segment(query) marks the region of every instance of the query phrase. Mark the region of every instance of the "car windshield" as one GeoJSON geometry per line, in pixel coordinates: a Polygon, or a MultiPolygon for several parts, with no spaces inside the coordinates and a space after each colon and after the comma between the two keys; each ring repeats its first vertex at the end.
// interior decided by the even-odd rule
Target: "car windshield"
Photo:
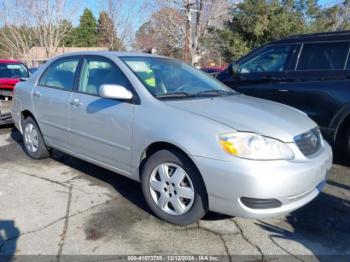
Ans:
{"type": "Polygon", "coordinates": [[[147,89],[157,98],[177,98],[188,97],[211,96],[221,96],[234,94],[235,92],[230,89],[205,73],[186,64],[175,59],[156,57],[120,57],[142,82],[147,89]]]}
{"type": "Polygon", "coordinates": [[[0,78],[27,78],[29,75],[27,68],[23,65],[25,64],[17,63],[0,63],[0,78]]]}

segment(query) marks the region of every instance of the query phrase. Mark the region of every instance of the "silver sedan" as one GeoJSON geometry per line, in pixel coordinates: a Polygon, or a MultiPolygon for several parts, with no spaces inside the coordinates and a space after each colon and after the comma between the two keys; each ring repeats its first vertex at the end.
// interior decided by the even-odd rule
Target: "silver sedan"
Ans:
{"type": "Polygon", "coordinates": [[[100,52],[85,52],[62,55],[49,61],[35,72],[27,81],[16,85],[12,114],[16,127],[23,133],[26,153],[34,159],[48,157],[52,149],[59,150],[141,182],[145,200],[155,215],[168,222],[185,225],[196,221],[205,215],[209,210],[235,216],[254,218],[281,215],[299,208],[314,199],[322,189],[332,162],[332,152],[330,146],[324,141],[317,125],[303,113],[286,105],[242,95],[233,91],[204,73],[177,60],[158,56],[134,53],[100,52]]]}

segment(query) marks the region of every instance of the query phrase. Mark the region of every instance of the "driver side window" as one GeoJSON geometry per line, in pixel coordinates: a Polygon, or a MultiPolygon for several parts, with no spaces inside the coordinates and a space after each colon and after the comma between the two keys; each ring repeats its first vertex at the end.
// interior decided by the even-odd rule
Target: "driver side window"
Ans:
{"type": "Polygon", "coordinates": [[[249,59],[238,66],[238,73],[243,74],[253,73],[268,72],[281,72],[283,71],[287,61],[287,59],[291,49],[291,46],[287,45],[280,45],[276,46],[271,46],[266,48],[260,52],[255,56],[249,59]]]}

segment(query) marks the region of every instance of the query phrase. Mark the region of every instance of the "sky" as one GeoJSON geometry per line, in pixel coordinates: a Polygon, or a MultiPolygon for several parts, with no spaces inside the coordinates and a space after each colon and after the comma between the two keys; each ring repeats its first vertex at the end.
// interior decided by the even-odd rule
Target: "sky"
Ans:
{"type": "MultiPolygon", "coordinates": [[[[101,3],[103,0],[102,1],[96,0],[84,0],[83,3],[84,3],[80,11],[81,15],[82,13],[84,8],[88,8],[92,10],[97,19],[98,15],[102,8],[101,3]]],[[[147,1],[148,4],[149,3],[153,1],[155,2],[155,0],[121,0],[130,3],[130,7],[139,10],[143,11],[147,1]]],[[[146,10],[144,14],[143,12],[142,16],[135,16],[135,18],[133,22],[135,31],[136,30],[141,26],[145,21],[149,15],[146,10]]],[[[341,0],[320,0],[318,1],[321,6],[330,6],[337,3],[341,2],[341,0]]],[[[128,10],[128,4],[125,4],[124,6],[126,13],[128,10]]]]}
{"type": "MultiPolygon", "coordinates": [[[[97,20],[99,13],[103,8],[102,4],[103,0],[99,1],[100,0],[82,0],[83,4],[80,10],[80,13],[78,17],[82,14],[84,9],[87,8],[91,9],[93,13],[97,20]]],[[[142,12],[145,7],[147,1],[147,4],[153,0],[122,0],[120,1],[124,1],[127,3],[122,5],[125,12],[130,12],[129,8],[133,10],[141,11],[142,12]]],[[[149,9],[139,16],[135,15],[133,21],[134,25],[135,29],[136,29],[142,25],[149,16],[148,11],[152,9],[149,9]]]]}

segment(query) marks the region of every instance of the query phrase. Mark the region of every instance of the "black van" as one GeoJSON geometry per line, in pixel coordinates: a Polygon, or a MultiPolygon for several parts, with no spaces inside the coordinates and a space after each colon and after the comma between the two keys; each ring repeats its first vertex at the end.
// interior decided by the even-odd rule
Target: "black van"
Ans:
{"type": "Polygon", "coordinates": [[[218,79],[238,92],[248,95],[275,101],[295,107],[303,111],[320,126],[325,138],[334,145],[339,142],[346,149],[350,157],[350,60],[349,55],[350,31],[334,32],[291,36],[281,40],[273,42],[258,48],[231,65],[217,76],[218,79]]]}

